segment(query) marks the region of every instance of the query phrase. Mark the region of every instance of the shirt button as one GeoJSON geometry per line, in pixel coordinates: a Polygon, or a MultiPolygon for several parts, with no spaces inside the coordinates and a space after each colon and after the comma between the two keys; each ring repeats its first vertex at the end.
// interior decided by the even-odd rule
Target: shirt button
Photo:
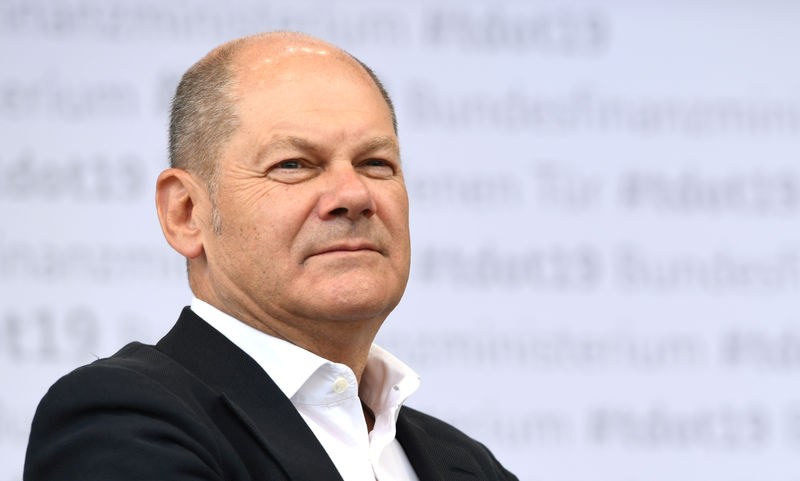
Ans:
{"type": "Polygon", "coordinates": [[[335,393],[339,394],[345,391],[348,387],[348,382],[343,377],[339,377],[334,381],[333,385],[333,389],[335,393]]]}

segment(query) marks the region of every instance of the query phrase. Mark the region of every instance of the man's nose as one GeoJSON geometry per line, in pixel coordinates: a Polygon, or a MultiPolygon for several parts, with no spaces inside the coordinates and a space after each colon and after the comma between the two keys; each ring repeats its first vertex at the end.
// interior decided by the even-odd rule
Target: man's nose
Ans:
{"type": "Polygon", "coordinates": [[[328,177],[325,190],[319,200],[319,214],[322,219],[327,220],[339,217],[345,217],[354,221],[362,217],[370,218],[376,211],[376,205],[372,193],[363,176],[358,173],[351,164],[346,167],[340,167],[327,172],[328,177]]]}

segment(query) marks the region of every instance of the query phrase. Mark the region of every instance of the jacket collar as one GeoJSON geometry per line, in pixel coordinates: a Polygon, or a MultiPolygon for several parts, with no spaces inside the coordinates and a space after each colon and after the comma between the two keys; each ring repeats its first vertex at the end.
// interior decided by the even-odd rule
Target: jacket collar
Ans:
{"type": "Polygon", "coordinates": [[[403,407],[398,418],[396,436],[415,470],[420,480],[429,481],[449,481],[453,479],[484,479],[482,472],[475,459],[467,450],[456,445],[442,440],[433,432],[426,428],[431,422],[419,422],[425,415],[407,407],[403,407]]]}
{"type": "Polygon", "coordinates": [[[220,395],[224,403],[253,433],[260,441],[263,446],[284,468],[292,480],[343,480],[334,465],[313,433],[288,399],[254,360],[196,315],[187,307],[182,312],[177,323],[157,344],[157,348],[177,361],[220,395]]]}

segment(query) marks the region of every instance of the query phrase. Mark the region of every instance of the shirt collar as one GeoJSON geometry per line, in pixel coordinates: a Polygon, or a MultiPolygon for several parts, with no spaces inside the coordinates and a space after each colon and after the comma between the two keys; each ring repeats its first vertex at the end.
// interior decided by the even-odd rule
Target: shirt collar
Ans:
{"type": "Polygon", "coordinates": [[[404,363],[387,351],[376,344],[372,344],[359,388],[359,396],[375,414],[391,411],[395,420],[400,411],[395,409],[402,405],[408,397],[418,389],[420,382],[419,375],[404,363]]]}
{"type": "Polygon", "coordinates": [[[318,369],[329,361],[289,342],[267,334],[252,327],[223,312],[211,305],[197,298],[193,298],[190,307],[196,314],[236,345],[257,362],[267,373],[279,388],[288,398],[292,398],[300,388],[318,369]]]}
{"type": "MultiPolygon", "coordinates": [[[[335,366],[344,366],[332,362],[289,342],[264,333],[242,322],[197,298],[193,298],[190,307],[200,317],[241,349],[258,363],[287,397],[291,399],[303,388],[315,385],[307,382],[319,370],[325,371],[335,366]]],[[[420,385],[419,376],[409,367],[397,358],[376,344],[372,344],[359,388],[359,397],[376,413],[390,410],[395,418],[399,412],[398,408],[420,385]]]]}

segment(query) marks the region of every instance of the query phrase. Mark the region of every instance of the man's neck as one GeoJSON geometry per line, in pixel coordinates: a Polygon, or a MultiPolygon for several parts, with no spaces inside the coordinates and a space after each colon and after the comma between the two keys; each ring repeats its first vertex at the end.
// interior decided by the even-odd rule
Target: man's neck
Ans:
{"type": "Polygon", "coordinates": [[[285,340],[330,361],[347,365],[354,373],[359,384],[365,368],[369,351],[378,329],[379,325],[364,324],[345,321],[338,321],[334,323],[319,322],[307,328],[298,328],[294,325],[282,328],[278,331],[269,326],[252,326],[266,333],[285,340]]]}
{"type": "Polygon", "coordinates": [[[347,365],[353,372],[360,383],[371,345],[385,317],[371,318],[352,321],[344,320],[314,320],[293,318],[288,321],[279,319],[262,312],[254,314],[254,309],[234,309],[214,298],[206,299],[197,294],[197,297],[234,318],[264,333],[291,343],[330,361],[347,365]]]}

